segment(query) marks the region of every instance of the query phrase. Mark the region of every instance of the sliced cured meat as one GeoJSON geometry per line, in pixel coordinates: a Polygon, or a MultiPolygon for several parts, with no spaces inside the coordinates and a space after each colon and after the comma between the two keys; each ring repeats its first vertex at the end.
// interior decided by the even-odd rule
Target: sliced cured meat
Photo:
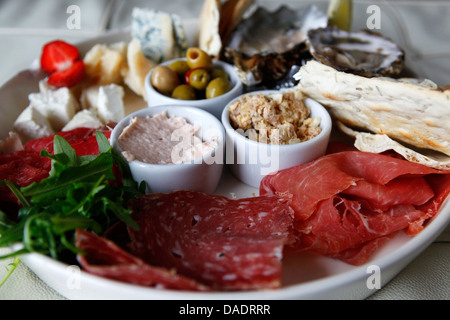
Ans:
{"type": "MultiPolygon", "coordinates": [[[[95,135],[97,129],[87,128],[82,127],[67,131],[63,131],[56,134],[62,137],[69,142],[71,146],[75,149],[77,155],[94,155],[99,153],[97,142],[95,135]]],[[[50,153],[54,152],[53,151],[53,147],[54,135],[50,136],[28,141],[24,146],[25,150],[30,151],[40,152],[44,149],[50,153]]],[[[111,133],[111,130],[102,130],[102,131],[108,139],[111,133]]]]}
{"type": "Polygon", "coordinates": [[[384,212],[374,214],[363,209],[359,201],[345,199],[338,196],[335,196],[320,202],[316,211],[310,218],[304,221],[296,221],[295,226],[297,231],[309,238],[307,242],[300,239],[299,248],[312,250],[325,255],[330,255],[338,253],[350,248],[356,248],[363,244],[382,236],[386,236],[400,230],[407,228],[409,224],[420,218],[425,213],[411,205],[404,204],[393,206],[384,212]]]}
{"type": "MultiPolygon", "coordinates": [[[[33,182],[38,182],[47,177],[51,168],[51,161],[49,158],[40,156],[40,152],[45,149],[52,154],[53,148],[54,135],[29,141],[24,146],[24,150],[18,151],[12,153],[0,155],[0,180],[8,180],[16,183],[21,187],[27,186],[33,182]]],[[[88,128],[78,128],[73,130],[57,133],[67,140],[75,150],[78,155],[94,155],[99,153],[98,145],[95,134],[97,130],[88,128]]],[[[16,197],[7,186],[1,186],[0,201],[19,203],[16,197]]],[[[102,131],[108,139],[110,136],[111,130],[102,131]]]]}
{"type": "Polygon", "coordinates": [[[292,225],[292,209],[281,199],[274,197],[256,197],[244,199],[231,199],[220,196],[187,191],[179,191],[168,194],[153,194],[143,196],[131,203],[133,218],[140,226],[140,230],[128,229],[132,240],[132,252],[151,264],[177,270],[178,273],[192,278],[217,290],[242,290],[279,288],[281,284],[281,259],[284,245],[291,241],[290,237],[292,225]]]}
{"type": "MultiPolygon", "coordinates": [[[[53,147],[54,135],[49,136],[31,140],[26,142],[24,146],[25,150],[39,152],[44,149],[49,152],[53,152],[53,147]]],[[[77,128],[72,130],[56,133],[61,136],[69,142],[69,143],[73,141],[85,138],[92,136],[95,132],[95,130],[90,128],[77,128]]]]}
{"type": "MultiPolygon", "coordinates": [[[[14,182],[21,187],[26,186],[34,182],[37,182],[47,177],[50,171],[51,161],[49,158],[41,157],[38,153],[27,151],[17,151],[13,153],[0,155],[0,180],[8,180],[14,182]]],[[[16,197],[6,185],[0,187],[0,201],[12,202],[19,203],[16,197]]]]}
{"type": "Polygon", "coordinates": [[[365,203],[371,210],[378,211],[376,210],[383,211],[389,209],[391,206],[399,204],[406,204],[421,205],[425,203],[434,196],[433,190],[423,177],[418,177],[416,178],[399,178],[391,181],[385,184],[372,183],[365,180],[360,180],[342,192],[343,194],[355,196],[366,200],[365,203]]]}
{"type": "Polygon", "coordinates": [[[394,234],[391,234],[387,236],[382,236],[363,244],[363,245],[353,248],[347,249],[335,254],[329,254],[330,257],[341,260],[347,263],[354,265],[361,265],[367,262],[367,257],[371,256],[382,246],[388,241],[393,238],[394,234]]]}
{"type": "Polygon", "coordinates": [[[183,276],[178,275],[173,272],[163,268],[152,266],[122,249],[113,242],[90,232],[79,229],[76,233],[76,246],[84,252],[76,257],[83,269],[92,274],[133,284],[158,288],[180,290],[209,291],[209,288],[183,276]]]}
{"type": "Polygon", "coordinates": [[[315,251],[325,255],[344,258],[352,263],[364,263],[376,246],[383,241],[375,241],[403,229],[409,234],[414,234],[420,231],[426,221],[435,215],[439,207],[450,191],[450,181],[448,173],[387,155],[368,153],[357,151],[345,151],[339,152],[335,149],[335,153],[329,154],[310,163],[278,172],[263,179],[260,186],[260,195],[274,195],[286,199],[295,211],[294,228],[298,238],[296,248],[315,251]]]}
{"type": "Polygon", "coordinates": [[[411,235],[415,235],[422,231],[427,222],[434,217],[450,193],[450,174],[443,174],[441,175],[431,175],[426,177],[426,179],[432,188],[435,195],[432,200],[429,201],[420,207],[421,210],[427,213],[421,217],[421,218],[410,224],[406,232],[407,234],[411,235]]]}

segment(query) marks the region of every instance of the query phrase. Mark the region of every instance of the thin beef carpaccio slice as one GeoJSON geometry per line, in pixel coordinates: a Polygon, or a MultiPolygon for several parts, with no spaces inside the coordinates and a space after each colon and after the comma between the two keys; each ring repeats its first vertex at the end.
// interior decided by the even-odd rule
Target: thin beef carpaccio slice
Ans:
{"type": "MultiPolygon", "coordinates": [[[[95,155],[99,153],[96,137],[95,135],[97,131],[102,131],[109,140],[111,133],[111,129],[97,129],[81,127],[67,131],[63,131],[56,134],[62,137],[69,142],[69,143],[75,150],[77,155],[81,156],[84,155],[95,155]]],[[[54,135],[45,137],[28,141],[24,146],[24,150],[30,151],[41,152],[41,150],[45,150],[52,154],[53,150],[54,135]]]]}
{"type": "Polygon", "coordinates": [[[188,191],[178,191],[167,194],[155,194],[145,195],[131,202],[132,217],[140,225],[140,231],[129,228],[132,252],[150,264],[177,270],[178,273],[194,279],[216,290],[228,291],[242,290],[272,289],[281,287],[281,263],[284,245],[291,242],[291,234],[293,211],[283,200],[275,197],[256,197],[241,199],[232,199],[221,196],[188,191]]]}
{"type": "MultiPolygon", "coordinates": [[[[51,162],[50,158],[41,156],[40,153],[43,149],[53,154],[53,147],[54,135],[46,137],[40,138],[28,141],[24,146],[24,150],[17,151],[7,154],[0,154],[0,180],[8,180],[14,182],[21,187],[25,187],[34,182],[38,182],[47,177],[51,168],[51,162]]],[[[77,155],[95,155],[99,153],[98,145],[95,134],[97,130],[95,129],[81,127],[72,130],[56,133],[68,141],[75,150],[77,155]]],[[[17,198],[6,185],[0,187],[0,201],[18,203],[17,198]]],[[[102,131],[108,139],[111,133],[110,129],[105,129],[102,131]]]]}
{"type": "Polygon", "coordinates": [[[107,278],[134,284],[162,289],[201,291],[211,291],[208,287],[198,283],[191,279],[178,275],[170,270],[150,265],[126,251],[111,241],[106,238],[84,230],[78,229],[76,232],[76,246],[83,251],[83,254],[78,254],[77,259],[83,269],[89,273],[107,278]]]}
{"type": "MultiPolygon", "coordinates": [[[[48,176],[51,165],[51,160],[48,158],[42,157],[38,154],[39,153],[21,150],[8,154],[4,154],[0,155],[0,180],[6,180],[14,182],[20,187],[24,187],[34,182],[40,181],[48,176]]],[[[0,186],[0,201],[18,203],[17,197],[12,192],[6,185],[0,186]]]]}
{"type": "Polygon", "coordinates": [[[310,250],[326,255],[335,257],[357,265],[367,262],[371,255],[387,237],[400,230],[404,230],[409,234],[420,232],[425,222],[435,215],[440,205],[448,194],[450,186],[447,172],[434,169],[391,156],[357,151],[344,151],[327,155],[307,164],[280,171],[263,179],[260,186],[260,195],[274,195],[286,199],[295,212],[294,229],[298,239],[295,248],[310,250]]]}

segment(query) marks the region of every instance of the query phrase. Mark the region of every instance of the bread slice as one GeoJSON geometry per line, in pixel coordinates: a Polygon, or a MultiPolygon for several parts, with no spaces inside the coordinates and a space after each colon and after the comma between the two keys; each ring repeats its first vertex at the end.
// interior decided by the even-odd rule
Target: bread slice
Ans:
{"type": "Polygon", "coordinates": [[[302,67],[299,72],[300,82],[295,88],[327,107],[331,115],[347,126],[376,134],[385,135],[394,140],[414,147],[438,151],[450,157],[450,90],[442,90],[430,81],[423,82],[385,78],[368,78],[338,71],[333,68],[312,60],[302,67]]]}

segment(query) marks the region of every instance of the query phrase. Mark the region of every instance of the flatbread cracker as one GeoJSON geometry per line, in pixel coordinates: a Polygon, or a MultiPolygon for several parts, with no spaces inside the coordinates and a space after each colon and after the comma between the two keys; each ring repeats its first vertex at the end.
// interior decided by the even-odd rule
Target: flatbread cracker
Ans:
{"type": "Polygon", "coordinates": [[[381,153],[388,151],[393,151],[400,155],[408,161],[422,164],[440,170],[450,170],[450,157],[444,154],[435,151],[423,149],[421,150],[416,150],[412,147],[407,147],[390,138],[384,134],[375,134],[367,132],[356,131],[346,126],[342,123],[338,121],[337,124],[341,131],[355,139],[354,146],[359,150],[364,152],[381,153]]]}
{"type": "Polygon", "coordinates": [[[419,84],[413,81],[401,81],[389,78],[368,78],[338,71],[333,68],[312,60],[302,67],[299,72],[300,82],[295,88],[327,107],[331,115],[350,128],[358,128],[376,134],[385,135],[391,139],[418,148],[432,150],[442,153],[449,157],[450,153],[450,90],[443,91],[429,81],[419,84]]]}

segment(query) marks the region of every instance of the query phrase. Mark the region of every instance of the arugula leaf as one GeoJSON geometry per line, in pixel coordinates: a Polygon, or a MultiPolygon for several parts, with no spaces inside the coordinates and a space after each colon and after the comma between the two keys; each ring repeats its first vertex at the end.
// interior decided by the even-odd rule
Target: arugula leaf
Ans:
{"type": "Polygon", "coordinates": [[[2,286],[13,272],[16,269],[20,262],[20,259],[16,257],[15,257],[14,261],[9,264],[8,263],[9,268],[7,268],[7,273],[4,277],[4,278],[0,280],[0,287],[2,286]]]}
{"type": "Polygon", "coordinates": [[[15,183],[10,181],[2,180],[4,181],[0,181],[0,186],[7,185],[14,194],[18,199],[24,206],[28,206],[30,205],[28,201],[21,191],[19,186],[15,183]]]}
{"type": "Polygon", "coordinates": [[[64,155],[67,157],[68,162],[67,164],[71,166],[78,166],[78,159],[75,151],[71,146],[69,142],[68,142],[62,137],[58,135],[55,135],[54,140],[54,154],[59,155],[59,154],[64,155]]]}
{"type": "MultiPolygon", "coordinates": [[[[0,185],[6,184],[14,193],[22,204],[18,212],[17,221],[13,222],[4,214],[0,212],[0,246],[5,246],[18,242],[22,242],[24,248],[15,253],[37,252],[49,255],[56,259],[64,252],[80,253],[73,242],[76,229],[80,228],[98,233],[104,232],[117,221],[121,221],[134,228],[140,228],[130,215],[131,211],[125,208],[128,200],[141,194],[145,191],[145,185],[138,186],[133,179],[127,163],[111,146],[105,135],[100,132],[96,132],[96,137],[99,150],[99,155],[78,156],[70,144],[62,136],[54,135],[54,155],[42,150],[41,155],[53,159],[49,177],[21,188],[9,181],[1,181],[0,185]],[[116,179],[116,175],[120,175],[120,179],[116,179]]],[[[10,254],[1,258],[13,256],[10,254]]]]}
{"type": "Polygon", "coordinates": [[[111,156],[107,154],[101,154],[90,162],[80,166],[70,166],[72,163],[68,166],[63,168],[58,168],[59,174],[51,176],[39,182],[35,182],[26,187],[22,188],[22,192],[25,197],[30,197],[33,203],[42,203],[64,195],[73,187],[74,183],[81,182],[95,182],[100,176],[104,176],[110,180],[114,180],[115,178],[112,170],[113,160],[111,156]]]}
{"type": "Polygon", "coordinates": [[[99,153],[109,153],[112,149],[110,144],[108,140],[104,134],[100,132],[97,131],[96,134],[96,138],[99,149],[99,153]]]}

